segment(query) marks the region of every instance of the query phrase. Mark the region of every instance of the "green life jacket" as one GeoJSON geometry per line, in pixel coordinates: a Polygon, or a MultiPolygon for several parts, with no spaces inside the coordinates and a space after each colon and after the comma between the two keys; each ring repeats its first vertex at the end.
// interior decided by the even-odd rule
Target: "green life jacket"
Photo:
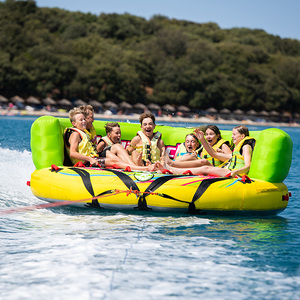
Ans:
{"type": "Polygon", "coordinates": [[[220,167],[225,168],[230,170],[239,169],[245,166],[244,158],[242,154],[242,147],[247,144],[249,144],[252,148],[253,150],[255,143],[255,139],[251,137],[244,137],[246,138],[242,139],[234,149],[232,155],[232,157],[221,165],[220,167]]]}

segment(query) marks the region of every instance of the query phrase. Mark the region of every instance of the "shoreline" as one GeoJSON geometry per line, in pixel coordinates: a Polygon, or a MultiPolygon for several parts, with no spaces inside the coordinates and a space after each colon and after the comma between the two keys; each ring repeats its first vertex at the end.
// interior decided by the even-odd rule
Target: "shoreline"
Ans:
{"type": "MultiPolygon", "coordinates": [[[[177,116],[155,116],[157,122],[182,123],[195,123],[200,125],[205,124],[216,124],[233,125],[238,124],[259,126],[282,127],[300,127],[300,124],[295,122],[294,123],[272,122],[264,121],[266,122],[260,122],[249,120],[244,120],[240,121],[235,119],[226,120],[221,118],[215,119],[211,117],[188,118],[177,116]]],[[[51,112],[44,110],[35,111],[17,110],[6,110],[0,109],[0,115],[5,116],[36,116],[34,117],[44,116],[67,117],[69,116],[68,112],[51,112]]],[[[117,119],[124,122],[129,121],[138,121],[140,114],[124,115],[111,115],[95,113],[95,120],[99,119],[104,120],[117,119]]]]}

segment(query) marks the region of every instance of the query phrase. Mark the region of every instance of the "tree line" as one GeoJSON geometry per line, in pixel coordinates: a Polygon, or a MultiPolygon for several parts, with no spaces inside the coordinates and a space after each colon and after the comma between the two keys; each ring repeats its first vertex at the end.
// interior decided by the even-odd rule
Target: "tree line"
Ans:
{"type": "Polygon", "coordinates": [[[22,97],[34,96],[42,98],[50,95],[53,99],[95,99],[101,102],[112,100],[118,103],[125,101],[134,104],[139,102],[147,103],[186,105],[196,110],[204,109],[208,107],[249,110],[271,110],[295,112],[300,109],[300,41],[292,39],[283,39],[278,36],[271,35],[262,30],[253,30],[245,28],[222,29],[215,23],[197,23],[172,19],[157,14],[149,20],[128,14],[105,14],[95,15],[90,13],[72,12],[56,8],[39,8],[33,0],[23,1],[7,0],[0,3],[0,94],[10,98],[16,94],[22,97]]]}

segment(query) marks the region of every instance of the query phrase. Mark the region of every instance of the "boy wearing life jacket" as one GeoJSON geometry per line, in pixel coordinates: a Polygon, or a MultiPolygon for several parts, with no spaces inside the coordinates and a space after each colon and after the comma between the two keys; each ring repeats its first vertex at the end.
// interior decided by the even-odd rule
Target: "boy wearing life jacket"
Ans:
{"type": "Polygon", "coordinates": [[[98,150],[100,156],[106,157],[107,150],[114,154],[116,155],[124,161],[130,164],[134,164],[133,160],[131,158],[128,153],[123,147],[121,144],[121,132],[120,125],[116,122],[108,122],[110,123],[106,123],[105,128],[106,132],[106,136],[100,138],[99,142],[97,145],[97,152],[98,150]]]}
{"type": "Polygon", "coordinates": [[[150,163],[154,163],[160,160],[162,155],[165,151],[165,146],[163,141],[161,138],[161,133],[157,132],[153,133],[156,126],[155,121],[155,117],[152,113],[144,113],[140,116],[139,120],[141,124],[141,131],[138,131],[136,136],[132,139],[130,143],[126,149],[131,156],[134,163],[141,165],[145,165],[150,162],[150,163]]]}

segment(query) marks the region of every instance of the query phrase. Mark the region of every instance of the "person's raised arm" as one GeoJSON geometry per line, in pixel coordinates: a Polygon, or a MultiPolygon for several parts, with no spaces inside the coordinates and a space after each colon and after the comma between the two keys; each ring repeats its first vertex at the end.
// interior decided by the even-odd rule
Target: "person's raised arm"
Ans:
{"type": "Polygon", "coordinates": [[[230,149],[229,153],[225,153],[216,151],[210,146],[205,138],[204,133],[198,128],[197,127],[194,131],[195,134],[207,152],[210,156],[220,160],[223,161],[225,161],[231,158],[232,154],[231,150],[230,149]]]}

